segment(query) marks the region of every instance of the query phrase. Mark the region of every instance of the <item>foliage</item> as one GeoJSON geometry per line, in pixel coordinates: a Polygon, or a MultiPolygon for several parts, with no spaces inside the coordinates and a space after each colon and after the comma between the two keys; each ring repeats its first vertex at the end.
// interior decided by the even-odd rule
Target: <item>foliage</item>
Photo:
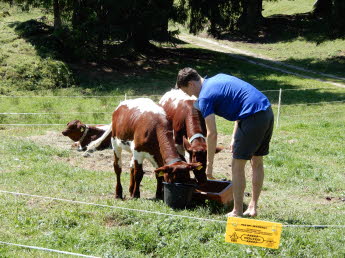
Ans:
{"type": "Polygon", "coordinates": [[[317,18],[321,18],[322,19],[327,23],[328,23],[333,27],[332,30],[336,35],[345,35],[345,22],[343,18],[343,17],[345,13],[345,2],[341,0],[316,0],[313,6],[314,8],[313,13],[317,18]]]}
{"type": "Polygon", "coordinates": [[[208,27],[208,32],[213,35],[216,36],[220,35],[221,32],[233,30],[236,26],[237,20],[239,18],[241,11],[241,1],[235,0],[236,1],[230,0],[221,0],[209,1],[205,0],[201,1],[193,0],[189,0],[187,1],[181,1],[182,5],[184,3],[189,12],[190,9],[189,28],[190,32],[194,34],[201,31],[206,27],[208,27]]]}
{"type": "Polygon", "coordinates": [[[336,29],[335,33],[339,35],[345,35],[345,21],[344,17],[345,11],[345,2],[341,0],[333,0],[332,17],[331,22],[332,20],[332,24],[336,29]]]}
{"type": "Polygon", "coordinates": [[[3,19],[8,22],[0,23],[0,28],[2,32],[0,40],[1,45],[0,52],[0,75],[1,79],[0,86],[0,93],[4,94],[9,91],[28,90],[38,90],[64,88],[73,86],[75,83],[71,70],[66,63],[58,59],[61,49],[59,40],[52,35],[45,33],[51,29],[50,27],[41,22],[29,18],[37,16],[37,13],[31,14],[26,22],[20,22],[13,17],[14,13],[12,9],[9,11],[13,14],[3,19]]]}
{"type": "Polygon", "coordinates": [[[55,33],[64,45],[65,48],[73,48],[78,58],[93,53],[93,58],[97,57],[101,58],[106,55],[106,49],[104,45],[130,47],[136,50],[142,51],[151,46],[148,41],[152,40],[169,41],[174,32],[168,31],[168,22],[171,20],[180,20],[184,18],[178,7],[174,5],[173,0],[166,1],[154,0],[121,0],[117,1],[103,0],[81,0],[77,1],[61,0],[18,0],[12,1],[2,0],[2,2],[8,2],[19,5],[26,10],[30,7],[44,7],[49,11],[54,13],[54,25],[55,33]],[[63,20],[63,26],[56,26],[56,20],[63,20]]]}

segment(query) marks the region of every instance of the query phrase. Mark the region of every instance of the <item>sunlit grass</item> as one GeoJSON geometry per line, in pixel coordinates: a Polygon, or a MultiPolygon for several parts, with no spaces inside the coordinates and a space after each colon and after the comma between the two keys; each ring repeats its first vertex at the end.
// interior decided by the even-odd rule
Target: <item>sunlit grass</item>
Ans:
{"type": "Polygon", "coordinates": [[[280,0],[274,1],[264,0],[263,3],[263,15],[264,17],[273,15],[278,14],[284,14],[289,15],[299,13],[304,13],[312,11],[313,7],[313,4],[316,2],[313,0],[280,0]]]}

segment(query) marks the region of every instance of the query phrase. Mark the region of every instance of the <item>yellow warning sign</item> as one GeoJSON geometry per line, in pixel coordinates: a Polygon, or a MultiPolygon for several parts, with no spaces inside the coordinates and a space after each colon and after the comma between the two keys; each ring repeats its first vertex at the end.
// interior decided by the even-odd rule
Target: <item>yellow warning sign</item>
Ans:
{"type": "Polygon", "coordinates": [[[270,248],[277,249],[279,248],[280,239],[282,228],[282,224],[278,223],[262,221],[257,220],[240,218],[234,217],[228,217],[226,231],[225,241],[227,242],[241,244],[270,248]]]}

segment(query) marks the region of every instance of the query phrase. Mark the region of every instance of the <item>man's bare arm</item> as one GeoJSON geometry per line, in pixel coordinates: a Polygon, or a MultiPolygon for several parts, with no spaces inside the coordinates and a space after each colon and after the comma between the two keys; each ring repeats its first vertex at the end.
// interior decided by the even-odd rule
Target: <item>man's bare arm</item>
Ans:
{"type": "Polygon", "coordinates": [[[214,157],[216,149],[217,141],[217,129],[216,125],[215,114],[211,114],[205,118],[206,125],[207,131],[207,167],[206,174],[208,175],[212,175],[213,169],[213,165],[214,157]]]}

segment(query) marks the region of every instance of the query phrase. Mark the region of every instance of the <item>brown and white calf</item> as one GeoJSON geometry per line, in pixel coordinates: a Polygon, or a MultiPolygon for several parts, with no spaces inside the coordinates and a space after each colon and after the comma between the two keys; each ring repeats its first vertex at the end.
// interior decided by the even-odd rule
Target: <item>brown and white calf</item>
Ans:
{"type": "MultiPolygon", "coordinates": [[[[164,94],[159,103],[163,108],[167,114],[167,118],[172,124],[174,135],[175,143],[177,147],[179,154],[183,156],[186,149],[189,158],[188,162],[201,162],[203,166],[201,170],[193,172],[206,177],[205,170],[206,170],[207,154],[206,136],[207,132],[206,128],[205,121],[200,112],[193,105],[196,100],[196,96],[190,96],[179,89],[173,89],[164,94]]],[[[222,150],[221,146],[216,148],[216,154],[222,150]]]]}
{"type": "MultiPolygon", "coordinates": [[[[79,120],[74,120],[68,123],[67,124],[67,128],[63,131],[62,132],[63,135],[68,137],[74,141],[76,146],[77,146],[79,151],[87,150],[86,149],[87,145],[101,137],[108,128],[110,128],[110,125],[106,125],[88,126],[84,124],[79,120]]],[[[110,134],[108,138],[107,136],[100,144],[97,148],[97,150],[101,150],[111,147],[110,134]]]]}
{"type": "Polygon", "coordinates": [[[190,176],[190,170],[200,168],[201,163],[187,163],[181,160],[174,143],[171,126],[162,107],[159,106],[149,99],[145,98],[122,101],[112,115],[112,125],[99,140],[88,146],[86,154],[96,148],[99,141],[111,133],[111,140],[114,153],[114,168],[116,175],[116,198],[123,198],[123,192],[121,182],[121,174],[122,170],[121,153],[123,149],[131,152],[133,154],[130,166],[130,183],[129,190],[131,197],[140,198],[140,191],[139,187],[143,177],[144,173],[142,166],[145,158],[156,168],[155,172],[157,181],[156,198],[163,198],[163,181],[170,183],[180,182],[181,183],[188,183],[191,181],[190,176]]]}

